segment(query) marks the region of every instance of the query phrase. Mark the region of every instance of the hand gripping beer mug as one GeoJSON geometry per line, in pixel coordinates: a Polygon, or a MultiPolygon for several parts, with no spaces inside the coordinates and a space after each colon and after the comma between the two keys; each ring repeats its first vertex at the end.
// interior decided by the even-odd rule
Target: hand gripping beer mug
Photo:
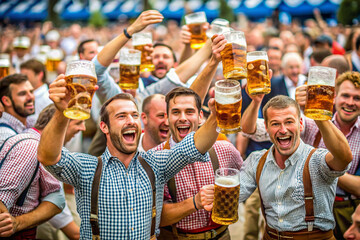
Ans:
{"type": "Polygon", "coordinates": [[[207,38],[205,29],[203,27],[207,20],[205,12],[198,12],[190,14],[189,14],[185,16],[185,22],[188,26],[190,30],[191,34],[190,47],[194,49],[200,49],[205,43],[207,38]]]}
{"type": "Polygon", "coordinates": [[[145,33],[139,32],[141,33],[136,33],[132,35],[132,41],[133,47],[137,50],[141,51],[141,59],[140,72],[150,72],[155,70],[155,67],[152,62],[151,56],[151,52],[145,50],[144,48],[147,44],[151,44],[153,43],[152,38],[152,34],[149,32],[143,32],[145,33]]]}
{"type": "Polygon", "coordinates": [[[240,31],[230,31],[223,34],[227,42],[225,48],[221,51],[221,55],[223,67],[223,74],[226,79],[233,79],[238,80],[242,79],[247,78],[247,70],[246,49],[247,47],[244,33],[240,31]]]}
{"type": "Polygon", "coordinates": [[[247,87],[249,95],[263,94],[267,94],[271,92],[271,83],[269,75],[268,57],[266,51],[255,51],[247,53],[247,87]]]}
{"type": "Polygon", "coordinates": [[[120,66],[120,78],[119,85],[121,89],[137,89],[139,85],[140,70],[141,58],[141,51],[136,50],[132,49],[124,49],[120,51],[120,60],[119,58],[120,66]]]}
{"type": "Polygon", "coordinates": [[[0,79],[1,79],[9,75],[10,61],[10,55],[8,54],[0,54],[0,79]]]}
{"type": "Polygon", "coordinates": [[[329,120],[332,118],[333,110],[333,104],[335,88],[336,69],[327,67],[315,66],[317,67],[310,67],[308,79],[307,84],[307,94],[305,108],[304,112],[305,116],[311,118],[315,120],[329,120]]]}
{"type": "Polygon", "coordinates": [[[90,118],[90,113],[92,101],[92,98],[94,94],[97,81],[94,63],[90,61],[84,60],[77,60],[68,63],[66,69],[65,77],[67,84],[67,88],[71,97],[71,99],[68,104],[68,107],[64,110],[64,114],[67,118],[80,120],[84,120],[90,118]]]}
{"type": "Polygon", "coordinates": [[[223,225],[229,225],[237,222],[238,218],[238,210],[240,187],[240,174],[239,170],[230,168],[221,168],[216,170],[215,175],[215,181],[214,200],[212,212],[212,218],[213,222],[223,225]]]}
{"type": "Polygon", "coordinates": [[[47,53],[47,57],[46,68],[48,72],[56,72],[59,64],[63,58],[64,56],[64,55],[61,49],[52,49],[47,53]]]}
{"type": "Polygon", "coordinates": [[[241,126],[240,122],[241,118],[241,111],[242,103],[241,90],[240,83],[235,80],[220,80],[215,83],[215,100],[216,114],[218,127],[217,131],[222,133],[227,134],[235,133],[241,131],[241,126]]]}

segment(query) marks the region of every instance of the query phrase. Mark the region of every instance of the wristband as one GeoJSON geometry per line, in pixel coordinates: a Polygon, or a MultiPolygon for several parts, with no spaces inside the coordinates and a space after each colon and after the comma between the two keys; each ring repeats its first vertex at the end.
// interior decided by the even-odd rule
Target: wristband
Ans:
{"type": "Polygon", "coordinates": [[[199,210],[196,205],[195,200],[196,193],[193,197],[193,202],[194,206],[197,211],[199,210]]]}
{"type": "Polygon", "coordinates": [[[133,38],[132,37],[132,36],[128,34],[130,33],[128,33],[126,28],[124,28],[123,32],[125,36],[129,39],[133,38]]]}

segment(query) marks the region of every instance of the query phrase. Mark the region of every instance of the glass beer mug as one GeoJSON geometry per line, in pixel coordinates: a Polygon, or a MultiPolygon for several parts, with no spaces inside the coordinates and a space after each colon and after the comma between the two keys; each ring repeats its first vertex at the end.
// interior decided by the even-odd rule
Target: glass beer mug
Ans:
{"type": "Polygon", "coordinates": [[[141,32],[139,33],[134,33],[132,37],[132,42],[134,49],[141,51],[141,59],[140,72],[150,72],[155,70],[155,66],[153,65],[152,60],[150,57],[152,52],[146,51],[144,47],[148,44],[152,44],[153,43],[152,38],[152,34],[149,32],[141,32]]]}
{"type": "Polygon", "coordinates": [[[218,127],[217,131],[222,133],[227,134],[235,133],[241,131],[241,126],[240,122],[241,118],[241,110],[242,104],[241,89],[239,81],[233,80],[220,80],[215,83],[215,99],[216,115],[218,127]]]}
{"type": "Polygon", "coordinates": [[[71,97],[71,99],[68,104],[68,107],[64,110],[64,114],[67,118],[79,120],[84,120],[90,118],[90,109],[91,111],[92,98],[94,94],[97,81],[94,63],[90,61],[84,60],[77,60],[68,63],[66,68],[65,79],[67,84],[67,88],[71,97]]]}
{"type": "Polygon", "coordinates": [[[221,168],[216,170],[215,175],[215,181],[214,200],[212,212],[212,218],[213,222],[223,225],[229,225],[237,222],[238,218],[238,210],[240,187],[240,174],[239,170],[230,168],[221,168]]]}
{"type": "Polygon", "coordinates": [[[10,55],[8,54],[3,53],[1,54],[0,55],[0,79],[1,79],[9,75],[10,69],[9,71],[10,65],[10,55]]]}
{"type": "Polygon", "coordinates": [[[254,51],[247,53],[247,85],[248,92],[250,95],[263,94],[267,94],[271,92],[271,83],[269,75],[268,57],[266,51],[254,51]]]}
{"type": "Polygon", "coordinates": [[[139,85],[140,72],[141,56],[141,51],[132,49],[124,49],[120,51],[120,60],[119,58],[120,65],[119,69],[120,73],[120,79],[119,84],[120,88],[124,90],[127,89],[137,89],[139,85]]]}
{"type": "Polygon", "coordinates": [[[304,112],[305,116],[315,120],[331,120],[333,113],[333,102],[335,94],[335,87],[336,69],[327,67],[316,66],[314,67],[310,67],[308,79],[307,84],[307,91],[306,102],[304,112]]]}
{"type": "Polygon", "coordinates": [[[190,14],[189,14],[185,16],[185,22],[188,26],[189,28],[191,33],[190,46],[192,49],[200,49],[205,43],[207,38],[206,33],[206,31],[203,26],[207,21],[206,15],[205,12],[198,12],[190,14]]]}

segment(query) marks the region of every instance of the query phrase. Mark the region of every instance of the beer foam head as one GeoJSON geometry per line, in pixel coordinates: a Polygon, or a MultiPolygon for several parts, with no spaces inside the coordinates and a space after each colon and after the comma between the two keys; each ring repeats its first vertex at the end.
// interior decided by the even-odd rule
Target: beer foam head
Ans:
{"type": "Polygon", "coordinates": [[[320,85],[335,86],[336,73],[336,69],[334,68],[318,66],[314,66],[316,67],[310,67],[309,69],[309,73],[307,85],[320,85]]]}
{"type": "Polygon", "coordinates": [[[248,52],[247,55],[247,62],[249,62],[257,60],[262,60],[269,61],[268,58],[266,51],[255,51],[251,52],[248,52]]]}
{"type": "Polygon", "coordinates": [[[185,20],[186,24],[201,23],[207,22],[207,20],[205,12],[197,12],[195,13],[189,14],[185,16],[185,20]]]}
{"type": "Polygon", "coordinates": [[[241,99],[241,93],[237,92],[230,93],[226,93],[220,92],[215,90],[215,101],[220,104],[224,105],[229,104],[233,104],[239,102],[241,99]]]}
{"type": "Polygon", "coordinates": [[[240,180],[238,175],[234,175],[236,176],[225,176],[217,177],[215,180],[215,184],[222,187],[235,187],[239,185],[240,184],[240,180]]]}
{"type": "Polygon", "coordinates": [[[60,49],[52,49],[48,52],[47,57],[48,60],[58,61],[62,60],[64,56],[63,51],[60,49]]]}
{"type": "Polygon", "coordinates": [[[152,44],[152,34],[149,32],[142,32],[138,33],[134,33],[132,36],[132,42],[133,46],[143,45],[148,44],[152,44]]]}
{"type": "Polygon", "coordinates": [[[141,63],[141,51],[140,51],[133,49],[122,49],[120,52],[120,56],[119,60],[120,64],[129,65],[140,65],[141,63]]]}
{"type": "Polygon", "coordinates": [[[235,43],[245,47],[247,46],[245,37],[244,32],[240,31],[230,31],[223,33],[223,34],[228,43],[235,43]]]}
{"type": "Polygon", "coordinates": [[[9,67],[10,65],[10,55],[8,54],[0,54],[0,67],[9,67]]]}
{"type": "Polygon", "coordinates": [[[66,71],[65,75],[67,76],[72,75],[85,75],[92,76],[96,78],[95,66],[93,62],[85,60],[76,60],[68,63],[66,67],[66,71]]]}

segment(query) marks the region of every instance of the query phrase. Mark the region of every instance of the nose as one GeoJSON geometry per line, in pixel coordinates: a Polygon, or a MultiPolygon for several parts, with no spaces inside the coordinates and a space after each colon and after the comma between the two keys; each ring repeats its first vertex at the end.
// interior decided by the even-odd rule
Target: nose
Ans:
{"type": "Polygon", "coordinates": [[[127,115],[126,123],[129,125],[136,123],[135,122],[135,121],[132,115],[130,114],[127,115]]]}
{"type": "Polygon", "coordinates": [[[281,124],[280,127],[279,132],[282,134],[286,134],[287,133],[287,129],[284,124],[281,124]]]}
{"type": "Polygon", "coordinates": [[[355,239],[355,234],[353,232],[354,225],[351,225],[349,229],[345,232],[343,236],[344,238],[344,239],[348,240],[355,239]]]}
{"type": "Polygon", "coordinates": [[[181,112],[180,114],[179,121],[186,121],[187,119],[186,120],[186,116],[185,112],[181,112]]]}
{"type": "Polygon", "coordinates": [[[86,128],[85,123],[83,120],[82,122],[79,126],[79,131],[86,131],[86,128]]]}
{"type": "Polygon", "coordinates": [[[346,104],[351,105],[351,106],[355,104],[353,97],[349,97],[346,102],[346,104]]]}

